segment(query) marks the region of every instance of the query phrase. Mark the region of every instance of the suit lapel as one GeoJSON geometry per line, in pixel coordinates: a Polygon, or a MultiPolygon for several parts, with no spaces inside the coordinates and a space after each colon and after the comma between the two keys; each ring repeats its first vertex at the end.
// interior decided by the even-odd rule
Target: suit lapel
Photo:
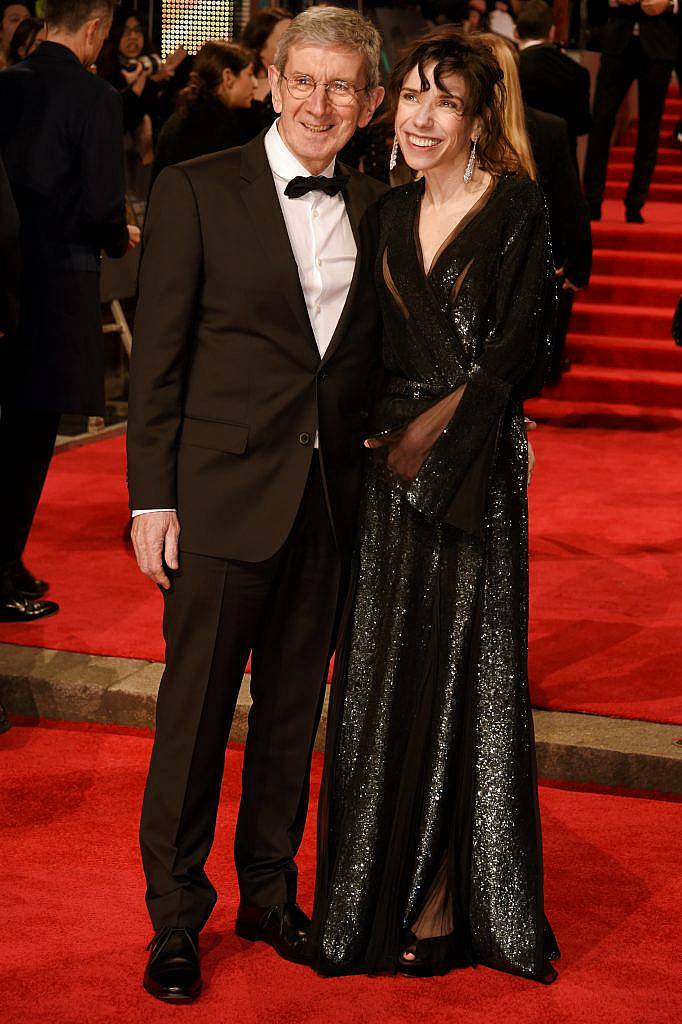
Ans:
{"type": "MultiPolygon", "coordinates": [[[[326,363],[331,357],[339,346],[346,332],[359,286],[362,260],[362,246],[360,228],[360,222],[365,210],[365,205],[361,198],[353,175],[351,175],[347,190],[344,196],[346,208],[356,245],[357,252],[352,280],[346,300],[329,345],[322,359],[322,364],[326,363]]],[[[348,169],[341,166],[336,168],[336,173],[346,173],[348,169]]]]}
{"type": "Polygon", "coordinates": [[[308,347],[319,362],[319,353],[310,321],[300,281],[297,264],[294,257],[271,171],[265,153],[263,133],[243,148],[241,164],[241,193],[256,235],[264,252],[270,271],[265,270],[265,275],[271,278],[273,294],[281,294],[291,307],[296,317],[308,347]]]}

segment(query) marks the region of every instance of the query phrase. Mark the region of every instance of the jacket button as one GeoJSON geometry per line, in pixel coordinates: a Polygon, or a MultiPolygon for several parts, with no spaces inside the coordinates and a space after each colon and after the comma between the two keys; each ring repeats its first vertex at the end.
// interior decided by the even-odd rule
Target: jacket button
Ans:
{"type": "Polygon", "coordinates": [[[303,431],[299,436],[298,440],[301,445],[306,446],[309,444],[311,439],[309,433],[303,431]]]}
{"type": "Polygon", "coordinates": [[[318,381],[323,382],[324,382],[328,379],[328,375],[326,371],[321,371],[318,375],[318,381]]]}

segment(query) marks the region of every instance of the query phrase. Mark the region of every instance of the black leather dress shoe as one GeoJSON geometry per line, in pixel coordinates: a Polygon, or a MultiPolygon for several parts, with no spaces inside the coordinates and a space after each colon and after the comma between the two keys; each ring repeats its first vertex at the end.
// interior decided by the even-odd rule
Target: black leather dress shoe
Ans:
{"type": "Polygon", "coordinates": [[[194,1001],[201,991],[202,981],[200,968],[198,932],[194,929],[175,927],[164,927],[157,931],[147,949],[151,950],[143,981],[144,989],[159,1000],[174,1003],[186,1003],[194,1001]]]}
{"type": "Polygon", "coordinates": [[[59,605],[51,601],[35,600],[24,596],[15,591],[0,597],[0,622],[29,622],[49,616],[59,612],[59,605]]]}
{"type": "Polygon", "coordinates": [[[600,202],[589,203],[589,216],[591,221],[601,221],[602,215],[602,207],[600,202]]]}
{"type": "Polygon", "coordinates": [[[307,947],[307,934],[310,924],[310,920],[296,903],[277,904],[265,908],[242,903],[239,908],[236,923],[236,935],[249,941],[262,941],[272,946],[282,958],[297,963],[307,963],[309,958],[307,947]]]}
{"type": "Polygon", "coordinates": [[[34,599],[39,599],[46,593],[50,585],[46,582],[35,578],[26,567],[21,560],[16,560],[5,567],[5,578],[8,580],[10,589],[17,592],[22,596],[34,599]]]}

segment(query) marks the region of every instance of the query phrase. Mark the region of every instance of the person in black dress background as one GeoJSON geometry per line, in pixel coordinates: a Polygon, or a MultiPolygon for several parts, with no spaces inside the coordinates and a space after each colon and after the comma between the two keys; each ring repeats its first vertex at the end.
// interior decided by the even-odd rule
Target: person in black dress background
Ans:
{"type": "Polygon", "coordinates": [[[152,174],[152,183],[164,167],[207,154],[245,144],[258,133],[249,114],[257,84],[253,69],[253,54],[240,45],[212,39],[203,45],[196,56],[189,83],[179,95],[177,110],[164,125],[158,140],[152,174]]]}
{"type": "Polygon", "coordinates": [[[424,177],[388,193],[380,203],[380,240],[375,273],[384,322],[383,355],[389,383],[371,424],[353,599],[348,608],[332,689],[318,835],[318,869],[310,948],[312,963],[321,974],[396,972],[420,975],[442,973],[451,966],[480,963],[544,982],[553,981],[558,950],[543,910],[543,874],[533,730],[527,679],[527,449],[522,400],[539,389],[546,368],[557,289],[541,188],[526,175],[504,131],[500,69],[488,47],[450,27],[418,42],[394,68],[390,89],[399,146],[407,163],[424,177]]]}
{"type": "Polygon", "coordinates": [[[252,17],[242,31],[238,41],[255,54],[254,70],[258,81],[252,112],[255,126],[255,134],[262,129],[268,127],[274,122],[276,115],[272,103],[267,69],[274,63],[276,51],[281,37],[291,22],[293,15],[284,8],[273,7],[268,9],[259,11],[252,17]]]}

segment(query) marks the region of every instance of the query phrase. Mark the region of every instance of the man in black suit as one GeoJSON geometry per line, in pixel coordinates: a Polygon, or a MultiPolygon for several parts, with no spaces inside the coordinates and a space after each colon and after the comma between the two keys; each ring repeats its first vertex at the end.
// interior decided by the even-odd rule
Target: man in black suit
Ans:
{"type": "Polygon", "coordinates": [[[20,218],[22,270],[19,324],[3,342],[0,358],[0,471],[5,486],[0,511],[0,621],[33,621],[59,610],[55,602],[40,600],[48,585],[34,578],[23,565],[22,556],[51,459],[61,413],[102,414],[104,410],[103,351],[99,294],[100,249],[112,256],[122,256],[139,237],[138,229],[127,229],[125,215],[123,149],[120,98],[113,88],[87,70],[96,58],[109,29],[114,0],[46,0],[47,38],[31,57],[0,74],[0,148],[20,218]]]}
{"type": "Polygon", "coordinates": [[[584,173],[584,187],[593,220],[600,220],[611,138],[618,110],[633,82],[638,81],[638,133],[632,176],[625,198],[626,221],[633,223],[643,223],[641,211],[645,203],[656,163],[660,126],[668,87],[680,46],[680,0],[643,0],[642,4],[628,0],[610,0],[610,13],[603,37],[602,54],[593,107],[593,125],[590,135],[584,173]]]}
{"type": "Polygon", "coordinates": [[[550,219],[553,255],[561,285],[559,303],[555,325],[552,359],[548,374],[548,382],[556,384],[564,367],[564,349],[575,293],[589,284],[592,261],[592,241],[588,205],[581,191],[578,173],[572,156],[565,121],[551,114],[525,107],[526,124],[533,154],[538,172],[538,180],[545,194],[550,219]]]}
{"type": "Polygon", "coordinates": [[[555,29],[552,8],[542,0],[528,0],[521,8],[517,17],[516,30],[520,54],[519,74],[524,101],[529,107],[558,116],[565,121],[574,162],[577,168],[576,150],[578,137],[589,132],[591,124],[590,107],[590,78],[588,70],[554,46],[555,29]]]}
{"type": "Polygon", "coordinates": [[[201,987],[197,938],[218,897],[203,867],[212,846],[228,735],[248,655],[252,650],[251,709],[235,849],[240,898],[236,932],[245,939],[266,941],[288,960],[303,960],[307,919],[296,903],[296,858],[306,818],[311,757],[352,549],[372,381],[380,372],[380,320],[372,281],[377,239],[376,202],[386,187],[337,162],[336,156],[357,128],[368,124],[384,93],[379,84],[380,37],[376,29],[353,10],[313,7],[297,17],[283,35],[270,78],[277,123],[246,146],[165,168],[154,185],[145,230],[129,400],[128,463],[134,544],[140,568],[163,588],[166,665],[157,703],[157,726],[142,814],[141,844],[147,883],[147,904],[155,931],[144,981],[147,990],[164,1001],[192,1000],[201,987]]]}

